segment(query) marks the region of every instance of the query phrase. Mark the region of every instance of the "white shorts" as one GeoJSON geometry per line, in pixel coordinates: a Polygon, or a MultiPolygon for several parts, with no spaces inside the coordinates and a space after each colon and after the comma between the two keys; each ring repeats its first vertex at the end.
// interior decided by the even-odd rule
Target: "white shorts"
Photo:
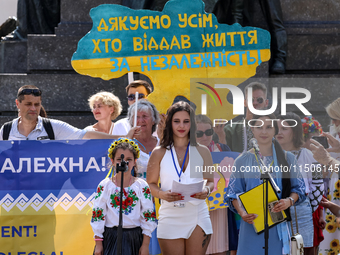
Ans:
{"type": "Polygon", "coordinates": [[[208,235],[213,233],[212,226],[208,209],[207,205],[204,200],[203,202],[196,205],[189,202],[185,202],[185,207],[174,207],[174,203],[163,202],[159,210],[159,218],[157,232],[157,238],[166,239],[177,239],[181,238],[188,239],[191,235],[197,225],[201,227],[204,232],[208,235]]]}

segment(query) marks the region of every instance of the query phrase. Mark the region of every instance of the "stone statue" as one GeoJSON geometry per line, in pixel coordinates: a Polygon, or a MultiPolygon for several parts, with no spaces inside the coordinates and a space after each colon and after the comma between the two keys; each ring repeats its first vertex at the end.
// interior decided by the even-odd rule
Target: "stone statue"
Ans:
{"type": "MultiPolygon", "coordinates": [[[[121,4],[128,7],[132,9],[146,9],[158,11],[162,11],[164,7],[164,5],[170,0],[122,0],[122,2],[121,4]]],[[[214,6],[217,0],[203,0],[203,1],[205,4],[205,11],[208,12],[212,12],[214,6]]]]}
{"type": "Polygon", "coordinates": [[[27,34],[54,34],[54,29],[60,21],[60,0],[18,0],[17,9],[17,14],[18,26],[15,31],[11,34],[5,37],[4,40],[24,40],[27,38],[27,34]]]}
{"type": "Polygon", "coordinates": [[[7,35],[16,29],[17,23],[17,21],[15,17],[9,17],[5,22],[0,25],[0,38],[7,35]]]}

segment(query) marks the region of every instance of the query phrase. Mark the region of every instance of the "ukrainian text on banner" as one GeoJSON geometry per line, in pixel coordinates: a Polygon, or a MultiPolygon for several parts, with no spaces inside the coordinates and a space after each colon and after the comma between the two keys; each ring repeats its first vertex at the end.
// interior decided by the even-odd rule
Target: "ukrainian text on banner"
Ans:
{"type": "MultiPolygon", "coordinates": [[[[270,35],[268,31],[254,27],[243,27],[238,24],[228,25],[218,23],[215,14],[204,12],[204,4],[202,0],[171,0],[166,3],[162,12],[146,10],[133,10],[124,6],[113,4],[104,4],[92,9],[90,15],[93,22],[93,27],[79,42],[71,62],[74,70],[83,75],[100,78],[107,80],[120,77],[129,72],[139,72],[149,77],[154,86],[154,91],[147,99],[155,104],[160,113],[165,113],[176,96],[183,96],[190,100],[190,78],[198,78],[204,84],[208,78],[239,78],[238,84],[231,84],[236,86],[248,78],[255,75],[257,66],[270,59],[270,35]]],[[[225,103],[225,110],[231,104],[225,103]]],[[[232,115],[225,114],[224,119],[232,115]]]]}
{"type": "Polygon", "coordinates": [[[76,254],[89,255],[93,253],[94,243],[92,230],[90,225],[92,201],[94,197],[96,188],[99,182],[107,176],[109,161],[106,150],[110,147],[111,140],[74,140],[72,141],[0,141],[0,206],[1,236],[0,255],[72,255],[76,254]]]}

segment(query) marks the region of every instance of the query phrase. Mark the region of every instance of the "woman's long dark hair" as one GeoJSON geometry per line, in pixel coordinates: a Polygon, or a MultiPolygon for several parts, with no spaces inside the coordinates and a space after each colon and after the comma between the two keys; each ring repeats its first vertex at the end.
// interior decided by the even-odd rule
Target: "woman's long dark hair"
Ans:
{"type": "Polygon", "coordinates": [[[166,148],[170,145],[173,144],[173,139],[172,120],[175,113],[180,111],[184,111],[188,113],[190,117],[190,123],[191,125],[189,133],[190,143],[191,145],[195,146],[197,145],[196,138],[196,131],[197,129],[195,119],[195,114],[193,108],[187,103],[183,101],[179,101],[171,106],[168,110],[167,116],[165,124],[165,127],[163,131],[163,137],[160,144],[161,147],[166,148]]]}
{"type": "Polygon", "coordinates": [[[293,133],[293,144],[295,148],[301,148],[304,142],[303,136],[303,132],[302,123],[300,117],[296,114],[292,112],[289,112],[285,114],[287,115],[279,115],[277,118],[281,120],[286,120],[288,121],[284,121],[290,126],[291,126],[293,133]],[[293,125],[297,124],[296,125],[296,126],[293,125]]]}
{"type": "MultiPolygon", "coordinates": [[[[285,152],[282,148],[281,146],[276,139],[273,139],[274,148],[275,148],[278,165],[283,167],[280,169],[291,169],[291,168],[287,161],[285,152]]],[[[282,192],[282,198],[286,198],[290,196],[291,190],[290,174],[289,171],[282,171],[282,189],[281,194],[282,192]]],[[[250,125],[255,125],[256,120],[262,117],[269,117],[267,118],[273,120],[277,119],[274,114],[270,114],[265,116],[254,115],[251,119],[255,121],[250,125]]],[[[285,211],[284,209],[286,216],[287,214],[287,221],[291,221],[290,209],[288,207],[285,211]]],[[[275,136],[278,132],[278,126],[276,121],[272,121],[275,129],[275,136]]]]}

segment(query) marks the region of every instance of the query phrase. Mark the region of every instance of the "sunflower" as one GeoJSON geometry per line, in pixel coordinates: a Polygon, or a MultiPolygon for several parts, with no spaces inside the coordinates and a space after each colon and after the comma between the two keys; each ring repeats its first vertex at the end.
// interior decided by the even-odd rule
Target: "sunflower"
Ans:
{"type": "Polygon", "coordinates": [[[326,221],[329,222],[334,222],[335,220],[335,216],[331,214],[327,214],[329,215],[326,215],[326,221]]]}
{"type": "Polygon", "coordinates": [[[339,241],[338,239],[334,239],[332,242],[331,240],[330,247],[335,250],[339,249],[340,246],[339,241]]]}
{"type": "Polygon", "coordinates": [[[330,222],[330,224],[329,222],[326,226],[326,230],[330,233],[334,233],[336,231],[337,227],[335,223],[330,222]]]}
{"type": "Polygon", "coordinates": [[[327,195],[327,198],[330,202],[332,198],[331,195],[327,195]]]}
{"type": "Polygon", "coordinates": [[[340,188],[340,180],[338,180],[335,184],[335,187],[338,191],[340,188]]]}
{"type": "Polygon", "coordinates": [[[331,249],[327,254],[328,255],[337,255],[336,251],[335,251],[331,249]]]}
{"type": "Polygon", "coordinates": [[[335,190],[333,193],[334,200],[335,199],[340,199],[340,190],[335,190]]]}

